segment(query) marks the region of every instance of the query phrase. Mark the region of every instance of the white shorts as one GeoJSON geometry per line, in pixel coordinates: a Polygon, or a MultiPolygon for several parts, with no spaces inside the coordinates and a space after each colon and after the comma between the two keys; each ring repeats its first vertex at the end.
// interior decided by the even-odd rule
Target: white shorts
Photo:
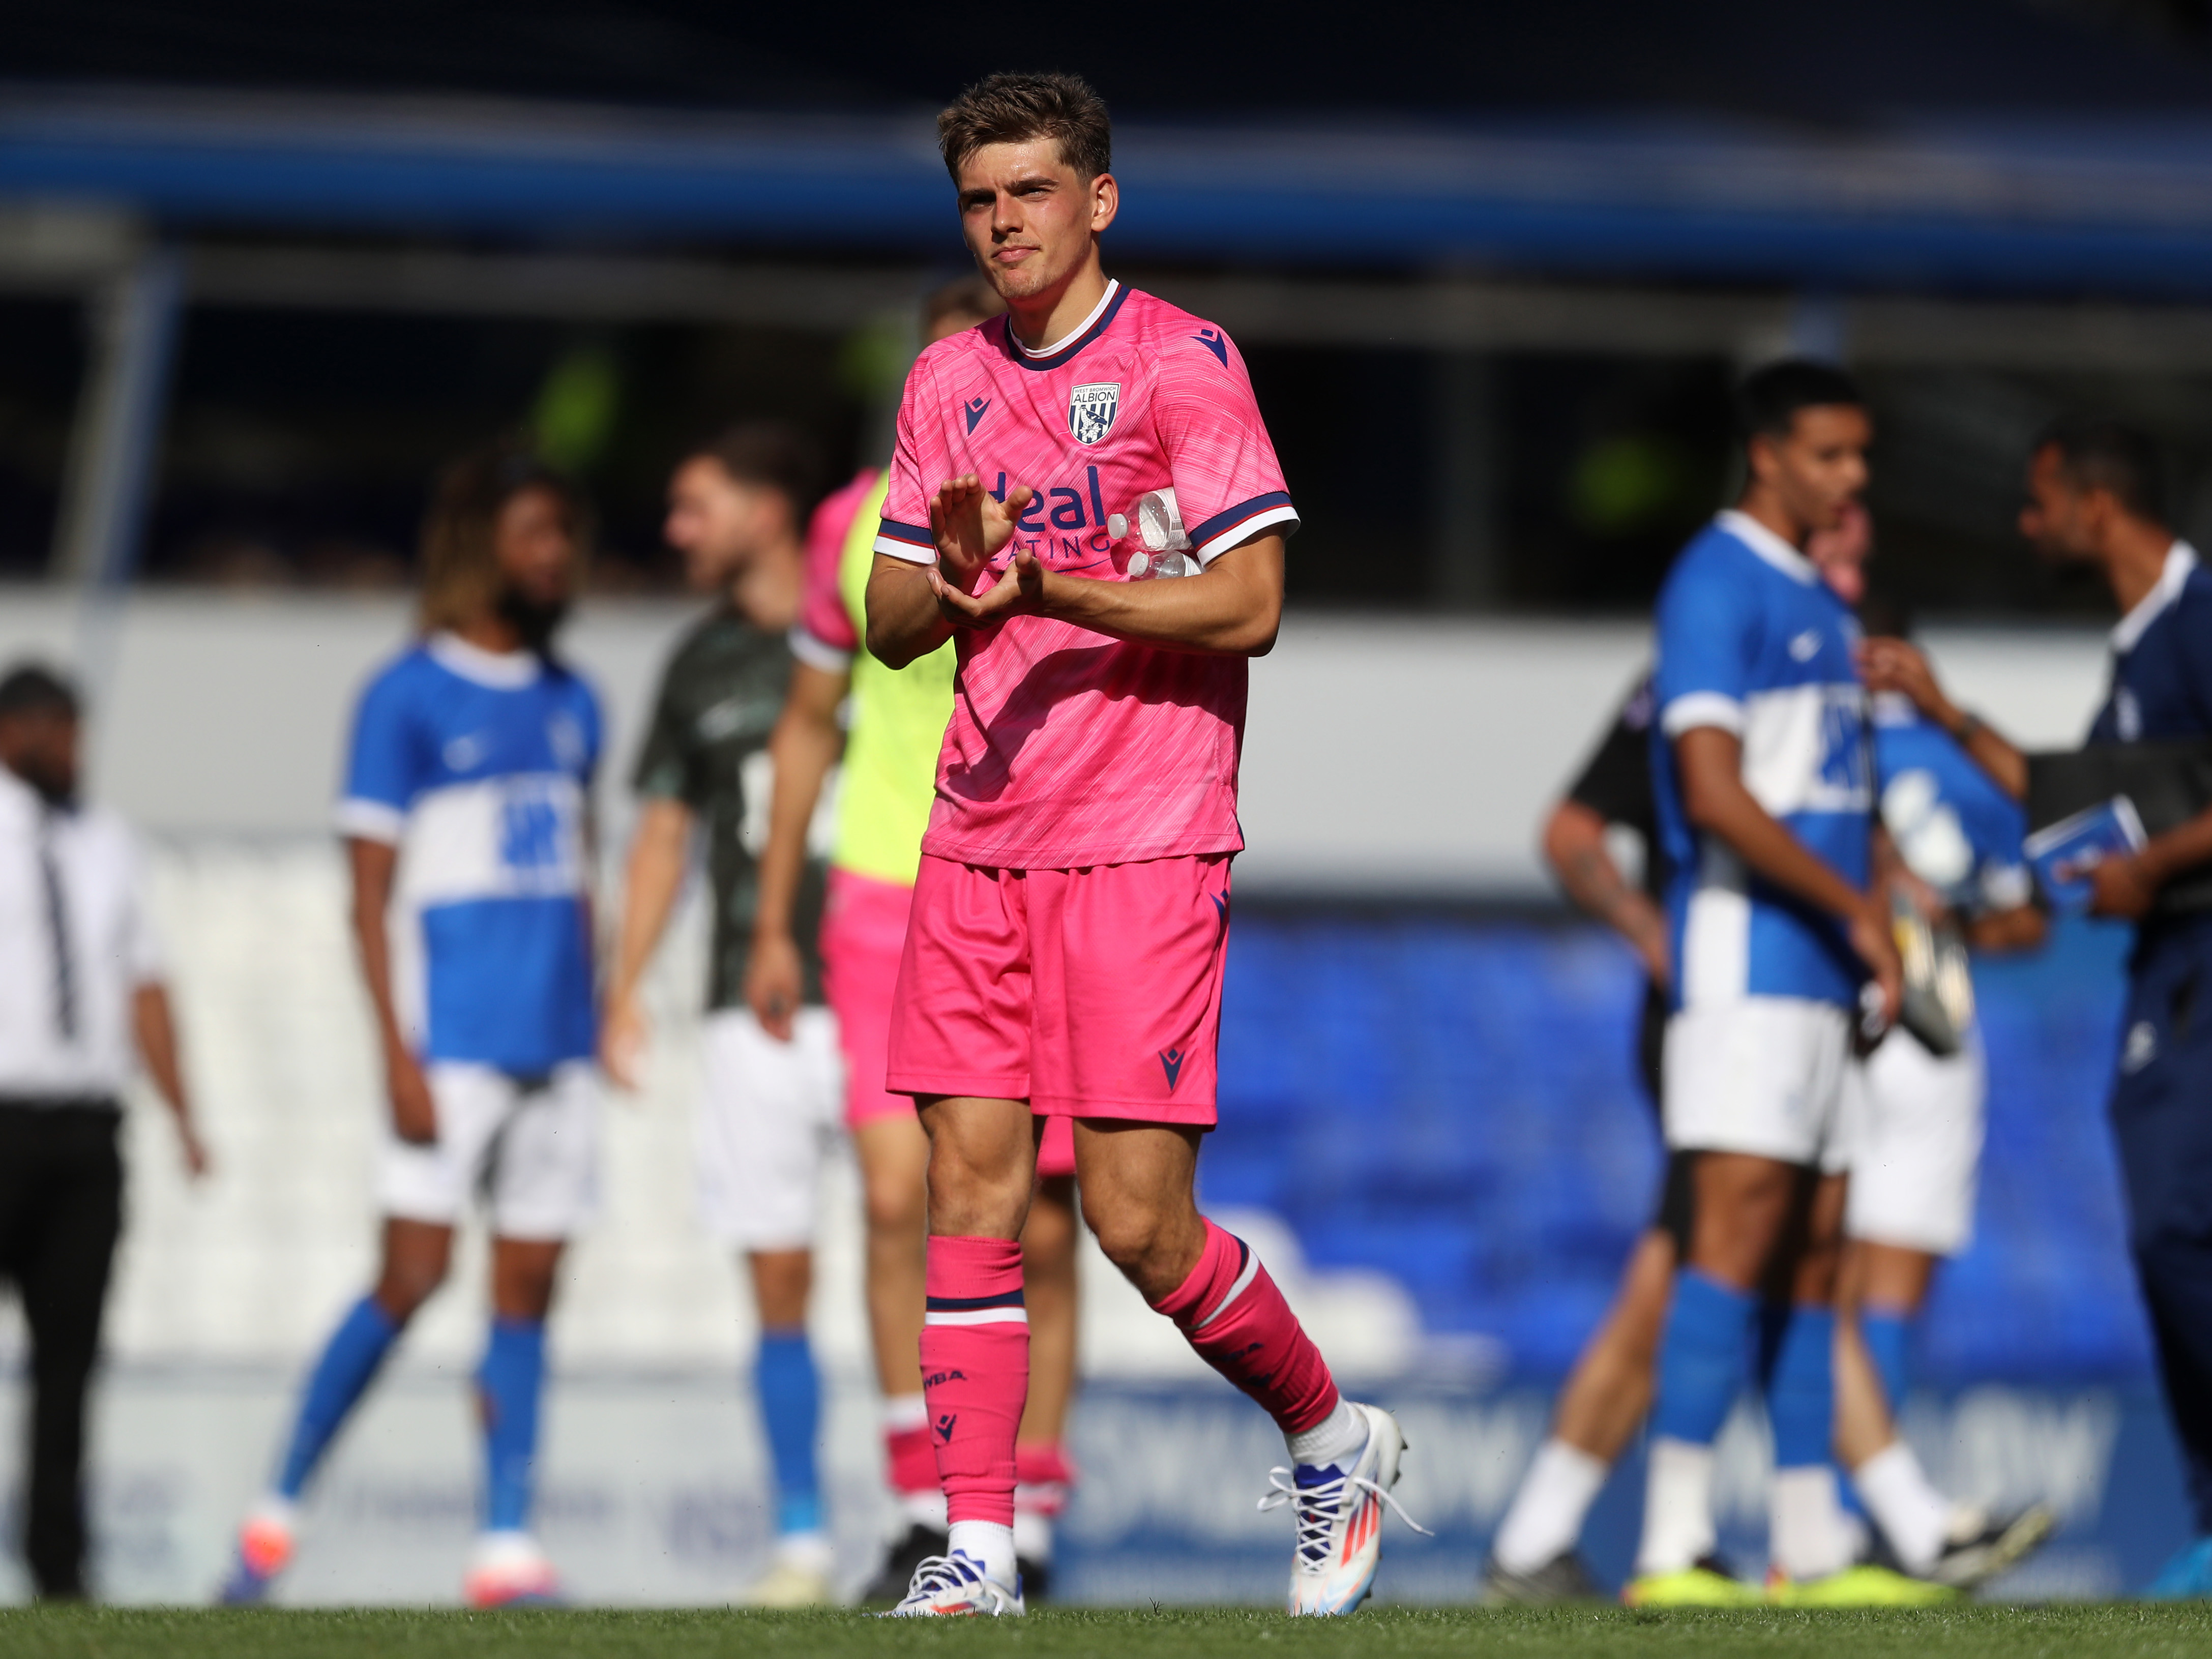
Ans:
{"type": "Polygon", "coordinates": [[[579,1060],[561,1066],[545,1081],[532,1088],[492,1067],[441,1061],[425,1068],[438,1119],[438,1139],[428,1146],[405,1143],[386,1125],[376,1188],[380,1211],[388,1217],[449,1225],[458,1224],[471,1197],[481,1194],[487,1205],[494,1233],[498,1237],[531,1240],[567,1240],[590,1220],[598,1201],[600,1092],[595,1067],[579,1060]]]}
{"type": "Polygon", "coordinates": [[[1939,1059],[1905,1031],[1894,1030],[1863,1064],[1855,1065],[1851,1176],[1844,1231],[1850,1237],[1947,1256],[1960,1253],[1971,1239],[1984,1126],[1987,1062],[1978,1028],[1957,1055],[1939,1059]]]}
{"type": "Polygon", "coordinates": [[[825,1008],[808,1006],[795,1014],[793,1040],[787,1043],[768,1036],[748,1009],[720,1010],[708,1015],[702,1031],[707,1082],[696,1121],[702,1218],[718,1241],[750,1252],[805,1249],[814,1242],[823,1163],[842,1129],[844,1069],[835,1015],[825,1008]]]}
{"type": "Polygon", "coordinates": [[[1667,1145],[1673,1150],[1741,1152],[1837,1173],[1850,1166],[1841,1098],[1850,1041],[1850,1014],[1836,1005],[1800,999],[1754,997],[1679,1011],[1668,1021],[1662,1056],[1663,1116],[1667,1145]]]}

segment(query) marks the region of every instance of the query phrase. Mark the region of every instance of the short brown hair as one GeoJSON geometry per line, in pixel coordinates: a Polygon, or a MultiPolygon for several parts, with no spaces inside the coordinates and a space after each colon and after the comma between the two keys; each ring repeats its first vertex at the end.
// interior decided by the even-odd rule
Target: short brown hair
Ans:
{"type": "Polygon", "coordinates": [[[495,554],[496,527],[501,513],[514,498],[532,489],[549,491],[560,503],[580,562],[586,551],[591,526],[585,499],[568,479],[526,448],[502,442],[478,450],[454,463],[441,475],[422,529],[420,550],[423,580],[419,608],[420,624],[427,631],[464,628],[486,614],[501,590],[495,554]]]}
{"type": "Polygon", "coordinates": [[[1111,120],[1104,100],[1082,77],[1067,73],[1007,73],[990,75],[967,88],[938,118],[940,151],[957,185],[960,167],[979,148],[994,143],[1019,143],[1043,137],[1056,141],[1063,161],[1087,181],[1111,170],[1111,120]]]}
{"type": "Polygon", "coordinates": [[[744,422],[725,429],[696,446],[688,459],[710,459],[734,482],[775,489],[788,500],[795,522],[802,525],[822,491],[823,465],[817,447],[804,433],[785,422],[768,420],[744,422]]]}
{"type": "Polygon", "coordinates": [[[922,302],[922,319],[925,332],[933,332],[947,319],[955,317],[971,318],[980,322],[996,316],[1006,309],[1004,300],[979,272],[949,282],[931,291],[922,302]]]}
{"type": "Polygon", "coordinates": [[[2074,416],[2053,422],[2039,434],[2031,453],[2039,455],[2045,449],[2056,449],[2062,472],[2077,491],[2106,490],[2130,517],[2163,526],[2166,494],[2164,471],[2157,444],[2143,432],[2108,417],[2074,416]]]}

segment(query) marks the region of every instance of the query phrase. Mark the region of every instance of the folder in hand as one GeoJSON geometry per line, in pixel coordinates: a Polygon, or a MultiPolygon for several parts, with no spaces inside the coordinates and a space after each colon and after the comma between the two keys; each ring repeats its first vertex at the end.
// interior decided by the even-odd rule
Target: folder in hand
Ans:
{"type": "Polygon", "coordinates": [[[2053,908],[2075,913],[2087,908],[2092,895],[2090,873],[2106,857],[2130,855],[2144,847],[2148,839],[2140,815],[2130,797],[2122,794],[2075,813],[2029,836],[2023,845],[2025,852],[2053,908]]]}

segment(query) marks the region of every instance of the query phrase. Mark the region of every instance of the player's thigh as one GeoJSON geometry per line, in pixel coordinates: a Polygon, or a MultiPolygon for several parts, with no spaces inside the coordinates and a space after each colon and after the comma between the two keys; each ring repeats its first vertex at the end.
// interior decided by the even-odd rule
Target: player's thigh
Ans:
{"type": "Polygon", "coordinates": [[[918,1097],[1026,1100],[1031,1093],[1032,992],[1028,872],[967,866],[925,855],[918,875],[890,1016],[885,1085],[892,1091],[918,1097]]]}
{"type": "Polygon", "coordinates": [[[1937,1057],[1904,1030],[1893,1031],[1861,1067],[1863,1092],[1851,1136],[1850,1187],[1844,1230],[1853,1238],[1939,1256],[1955,1255],[1971,1240],[1985,1121],[1986,1064],[1978,1030],[1958,1055],[1937,1057]]]}
{"type": "Polygon", "coordinates": [[[424,1069],[438,1121],[436,1139],[426,1145],[401,1140],[386,1120],[381,1124],[375,1193],[380,1212],[386,1217],[447,1227],[456,1226],[483,1181],[491,1152],[520,1095],[515,1080],[489,1067],[471,1064],[435,1061],[424,1069]]]}
{"type": "Polygon", "coordinates": [[[1663,1047],[1664,1121],[1670,1149],[1746,1154],[1793,1165],[1818,1164],[1841,1129],[1841,1109],[1850,1030],[1847,1015],[1839,1006],[1797,999],[1753,997],[1679,1011],[1669,1022],[1663,1047]]]}
{"type": "Polygon", "coordinates": [[[702,1218],[710,1234],[726,1246],[749,1251],[788,1251],[808,1247],[815,1232],[827,1128],[837,1103],[834,1022],[819,1008],[801,1008],[794,1017],[791,1041],[780,1041],[764,1030],[748,1008],[716,1009],[702,1024],[704,1085],[695,1115],[696,1163],[702,1218]]]}
{"type": "Polygon", "coordinates": [[[599,1194],[603,1094],[595,1068],[586,1061],[560,1064],[548,1077],[522,1090],[492,1149],[486,1181],[494,1231],[503,1238],[548,1243],[569,1238],[583,1229],[596,1213],[599,1194]]]}
{"type": "Polygon", "coordinates": [[[1016,1239],[1025,1223],[1035,1186],[1035,1149],[1031,1113],[1024,1101],[975,1097],[933,1097],[919,1101],[921,1119],[931,1142],[927,1187],[928,1229],[932,1236],[1016,1239]]]}
{"type": "Polygon", "coordinates": [[[1039,1113],[1209,1127],[1216,1121],[1218,1031],[1228,929],[1230,859],[1222,854],[1077,870],[1031,872],[1030,915],[1036,1000],[1035,1085],[1030,1101],[1039,1113]]]}

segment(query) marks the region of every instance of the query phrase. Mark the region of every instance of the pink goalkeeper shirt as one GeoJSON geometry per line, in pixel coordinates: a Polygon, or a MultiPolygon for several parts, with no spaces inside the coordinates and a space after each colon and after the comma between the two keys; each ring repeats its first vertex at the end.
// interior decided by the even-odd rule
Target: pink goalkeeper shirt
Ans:
{"type": "MultiPolygon", "coordinates": [[[[1023,348],[1003,316],[929,347],[909,375],[898,420],[896,449],[876,550],[922,564],[934,562],[927,504],[943,482],[972,471],[1000,497],[1015,483],[1036,495],[997,567],[1025,545],[1052,569],[1090,580],[1126,580],[1129,555],[1141,550],[1137,502],[1149,492],[1173,488],[1181,519],[1202,563],[1267,529],[1290,534],[1298,523],[1239,353],[1224,331],[1150,295],[1112,283],[1097,309],[1071,337],[1041,355],[1023,348]]],[[[1021,616],[990,628],[959,632],[954,711],[940,755],[925,854],[990,867],[1070,868],[1241,849],[1236,786],[1249,680],[1247,659],[1180,652],[1118,641],[1064,621],[1021,616]]]]}

